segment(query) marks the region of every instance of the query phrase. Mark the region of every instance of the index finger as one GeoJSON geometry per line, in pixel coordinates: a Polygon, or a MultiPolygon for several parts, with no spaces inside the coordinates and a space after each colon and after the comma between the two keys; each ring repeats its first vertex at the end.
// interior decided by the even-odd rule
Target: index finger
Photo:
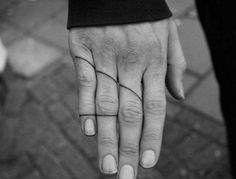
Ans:
{"type": "Polygon", "coordinates": [[[70,49],[74,64],[75,67],[77,84],[78,102],[79,103],[78,108],[79,118],[81,122],[82,130],[85,134],[90,136],[95,134],[95,125],[96,121],[95,114],[95,99],[96,81],[96,77],[94,69],[94,65],[92,56],[91,52],[88,47],[84,44],[83,40],[79,41],[78,41],[80,34],[78,33],[74,33],[77,31],[72,31],[69,37],[70,37],[69,41],[70,49]]]}

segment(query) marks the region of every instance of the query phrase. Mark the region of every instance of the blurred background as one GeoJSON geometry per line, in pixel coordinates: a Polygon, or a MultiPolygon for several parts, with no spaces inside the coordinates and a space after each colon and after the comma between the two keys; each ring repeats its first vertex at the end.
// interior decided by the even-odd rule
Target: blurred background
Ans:
{"type": "MultiPolygon", "coordinates": [[[[76,113],[77,103],[75,85],[75,75],[68,49],[66,22],[67,16],[67,0],[0,0],[0,36],[8,52],[7,64],[5,70],[0,75],[6,82],[8,92],[4,94],[5,102],[0,108],[0,179],[95,179],[116,178],[103,175],[99,172],[97,161],[97,149],[96,137],[88,138],[81,134],[79,123],[76,119],[76,113]]],[[[195,9],[193,0],[167,0],[170,6],[179,29],[179,33],[188,65],[184,83],[187,99],[181,103],[177,102],[168,96],[167,116],[164,133],[163,145],[159,161],[155,168],[146,170],[140,168],[139,179],[196,179],[200,178],[207,179],[230,179],[224,124],[218,103],[218,87],[214,75],[207,46],[195,9]]],[[[0,90],[4,92],[5,88],[1,85],[0,90]]]]}

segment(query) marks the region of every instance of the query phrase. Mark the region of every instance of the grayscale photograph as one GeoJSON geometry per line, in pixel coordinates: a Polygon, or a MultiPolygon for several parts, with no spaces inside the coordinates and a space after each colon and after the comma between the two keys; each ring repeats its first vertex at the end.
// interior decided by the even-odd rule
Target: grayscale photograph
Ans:
{"type": "Polygon", "coordinates": [[[236,1],[231,0],[62,0],[0,0],[0,179],[236,179],[236,46],[236,1]]]}

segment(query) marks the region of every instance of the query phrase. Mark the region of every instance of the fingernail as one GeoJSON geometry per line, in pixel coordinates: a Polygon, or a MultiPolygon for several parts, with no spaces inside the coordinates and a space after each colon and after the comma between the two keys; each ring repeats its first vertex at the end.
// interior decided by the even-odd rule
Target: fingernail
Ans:
{"type": "Polygon", "coordinates": [[[134,170],[132,166],[128,165],[124,165],[121,169],[119,176],[119,179],[134,179],[134,170]]]}
{"type": "Polygon", "coordinates": [[[115,158],[111,155],[106,155],[103,160],[102,167],[103,172],[107,174],[113,174],[117,172],[117,166],[115,158]]]}
{"type": "Polygon", "coordinates": [[[142,157],[142,161],[141,159],[142,165],[143,167],[147,168],[152,167],[155,163],[155,155],[154,151],[150,150],[147,150],[143,152],[142,157]]]}
{"type": "Polygon", "coordinates": [[[94,123],[92,119],[87,119],[85,122],[85,131],[86,135],[94,135],[95,134],[95,130],[94,123]]]}

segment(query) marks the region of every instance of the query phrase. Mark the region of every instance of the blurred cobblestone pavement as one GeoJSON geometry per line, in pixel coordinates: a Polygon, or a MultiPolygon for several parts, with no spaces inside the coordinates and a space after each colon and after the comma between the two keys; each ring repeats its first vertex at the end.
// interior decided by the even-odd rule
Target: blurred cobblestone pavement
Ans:
{"type": "MultiPolygon", "coordinates": [[[[4,74],[9,90],[6,103],[0,114],[0,179],[95,179],[114,178],[102,175],[99,171],[97,165],[96,137],[88,138],[81,134],[79,123],[76,119],[76,111],[77,103],[74,79],[74,70],[68,53],[66,24],[67,6],[66,0],[0,0],[0,35],[9,51],[9,64],[4,74]],[[35,62],[30,65],[22,62],[28,59],[35,62]],[[29,44],[30,48],[24,49],[29,44]],[[40,72],[34,75],[34,71],[40,72]]],[[[185,102],[179,103],[168,97],[168,109],[164,135],[163,146],[159,162],[154,169],[146,170],[140,168],[139,179],[196,179],[200,178],[207,179],[230,179],[225,134],[225,129],[219,108],[218,97],[218,89],[214,76],[206,44],[196,14],[192,0],[168,0],[175,15],[188,65],[185,81],[186,94],[187,98],[185,102]]]]}

